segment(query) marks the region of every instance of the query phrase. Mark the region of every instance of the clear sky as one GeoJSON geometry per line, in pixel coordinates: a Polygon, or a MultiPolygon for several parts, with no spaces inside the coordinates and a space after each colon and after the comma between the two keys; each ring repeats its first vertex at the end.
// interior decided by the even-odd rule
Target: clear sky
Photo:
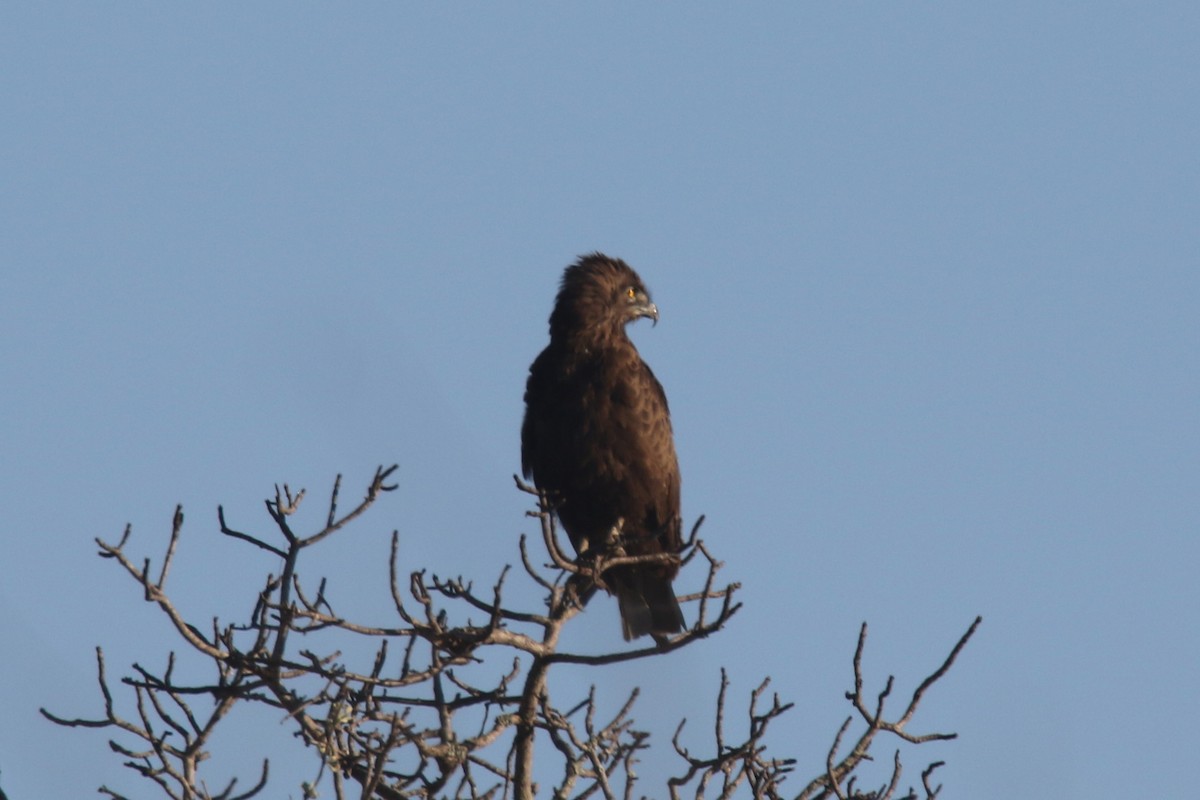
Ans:
{"type": "MultiPolygon", "coordinates": [[[[745,609],[720,636],[657,662],[560,676],[563,697],[594,680],[609,698],[642,684],[639,715],[663,748],[642,771],[652,794],[675,720],[687,715],[700,745],[723,664],[740,699],[766,675],[795,709],[778,724],[771,748],[815,775],[843,717],[857,625],[871,623],[865,667],[877,690],[890,672],[906,696],[979,613],[985,623],[953,671],[928,699],[913,730],[957,730],[958,741],[906,753],[912,781],[927,761],[944,758],[945,797],[1184,797],[1195,791],[1200,521],[1200,7],[1195,2],[560,5],[6,4],[0,11],[0,477],[6,521],[0,543],[0,783],[11,799],[90,796],[102,781],[141,798],[155,796],[108,751],[103,733],[55,728],[35,715],[40,704],[68,716],[98,713],[92,648],[104,644],[114,676],[133,660],[158,668],[175,640],[163,619],[91,544],[134,524],[133,552],[159,559],[176,502],[188,515],[172,588],[193,619],[245,615],[257,577],[276,565],[215,533],[218,502],[241,527],[265,530],[261,501],[278,481],[310,489],[312,526],[336,472],[356,497],[378,464],[398,462],[400,488],[307,566],[330,575],[342,605],[377,619],[388,611],[384,568],[391,529],[401,530],[405,564],[490,583],[515,554],[528,500],[513,489],[525,369],[547,339],[546,321],[562,267],[596,249],[629,260],[649,285],[663,319],[630,332],[669,394],[684,479],[684,515],[708,514],[704,537],[744,588],[745,609]]],[[[274,718],[229,726],[214,783],[245,753],[289,738],[274,718]]],[[[574,625],[577,647],[618,645],[616,609],[598,602],[574,625]]],[[[272,796],[296,795],[313,762],[289,749],[274,767],[272,796]]]]}

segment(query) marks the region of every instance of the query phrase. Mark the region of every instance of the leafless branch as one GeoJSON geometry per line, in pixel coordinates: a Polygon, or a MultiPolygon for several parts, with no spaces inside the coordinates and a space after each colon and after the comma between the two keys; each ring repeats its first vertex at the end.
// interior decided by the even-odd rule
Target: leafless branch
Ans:
{"type": "MultiPolygon", "coordinates": [[[[160,672],[135,663],[121,684],[129,699],[119,705],[109,687],[102,650],[95,651],[103,714],[73,720],[41,711],[52,722],[71,727],[112,729],[111,747],[130,768],[172,799],[247,800],[263,792],[270,771],[266,761],[252,787],[240,792],[235,778],[214,792],[199,773],[219,723],[242,705],[259,705],[275,710],[316,757],[316,779],[299,787],[306,800],[325,782],[335,798],[381,798],[596,798],[632,800],[638,778],[634,767],[650,745],[650,735],[634,724],[635,689],[613,714],[604,713],[595,687],[580,701],[562,707],[553,699],[547,675],[558,664],[599,666],[671,654],[717,632],[740,610],[739,584],[719,582],[721,565],[698,534],[704,517],[698,518],[680,554],[628,556],[615,549],[574,559],[560,543],[552,499],[514,477],[518,489],[537,498],[537,518],[545,554],[533,555],[525,535],[518,542],[522,571],[504,567],[494,581],[480,589],[463,577],[443,579],[422,570],[402,571],[398,531],[392,533],[389,558],[390,608],[381,620],[351,620],[338,613],[332,581],[301,582],[297,566],[304,553],[360,518],[381,495],[394,489],[395,466],[377,468],[360,502],[342,512],[343,478],[338,474],[314,530],[305,531],[304,491],[281,483],[264,505],[274,530],[267,535],[234,529],[219,506],[217,520],[225,541],[246,544],[272,559],[271,572],[250,595],[247,620],[193,624],[169,597],[167,583],[183,533],[184,512],[177,506],[161,565],[151,578],[151,561],[130,556],[131,529],[127,526],[116,545],[97,539],[101,557],[117,562],[187,643],[181,657],[198,658],[213,671],[206,681],[181,681],[173,651],[160,672]],[[695,609],[692,627],[652,645],[598,653],[561,651],[559,635],[604,583],[603,572],[615,565],[677,563],[697,588],[678,597],[695,609]],[[504,603],[509,584],[523,575],[543,594],[540,608],[518,609],[504,603]],[[534,756],[540,742],[546,762],[536,771],[534,756]],[[343,654],[360,652],[369,644],[362,664],[343,654]],[[688,567],[706,564],[702,577],[688,567]]],[[[686,719],[671,740],[683,770],[668,782],[669,796],[782,798],[781,786],[796,767],[796,759],[768,754],[768,730],[793,705],[768,692],[768,679],[752,691],[744,713],[734,713],[727,674],[722,670],[710,740],[701,755],[683,744],[686,719]]],[[[977,619],[937,670],[918,685],[903,713],[891,723],[883,717],[893,678],[870,703],[864,693],[862,662],[867,630],[862,627],[853,661],[855,689],[846,695],[865,730],[842,753],[854,716],[839,729],[822,772],[795,797],[889,799],[896,793],[902,770],[898,751],[888,781],[872,794],[857,792],[854,774],[880,731],[913,745],[954,735],[906,731],[925,693],[947,672],[979,624],[977,619]]],[[[927,800],[941,791],[929,784],[936,762],[921,774],[927,800]]],[[[120,799],[118,791],[101,786],[101,794],[120,799]]]]}
{"type": "MultiPolygon", "coordinates": [[[[982,621],[982,617],[977,617],[957,642],[941,665],[932,673],[920,682],[903,714],[893,723],[884,718],[885,705],[894,688],[894,676],[888,676],[884,686],[875,699],[874,708],[870,707],[865,694],[862,662],[867,635],[867,626],[865,621],[861,627],[853,659],[854,689],[845,695],[866,726],[849,751],[838,760],[837,754],[854,718],[849,716],[840,728],[828,756],[824,773],[811,781],[797,796],[797,800],[822,800],[830,796],[842,798],[851,796],[844,787],[864,760],[868,760],[870,748],[879,732],[889,733],[910,744],[956,739],[956,733],[930,733],[915,735],[906,731],[905,727],[912,719],[926,691],[947,673],[982,621]]],[[[888,800],[894,796],[901,768],[898,754],[892,778],[888,786],[873,795],[873,800],[888,800]]]]}

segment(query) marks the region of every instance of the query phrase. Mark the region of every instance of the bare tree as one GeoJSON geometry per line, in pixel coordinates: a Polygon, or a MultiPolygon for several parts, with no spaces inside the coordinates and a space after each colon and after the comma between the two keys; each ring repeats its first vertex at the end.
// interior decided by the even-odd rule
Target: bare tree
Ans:
{"type": "MultiPolygon", "coordinates": [[[[305,797],[313,797],[326,777],[335,797],[384,798],[634,798],[637,764],[651,744],[633,718],[636,689],[614,713],[607,716],[593,689],[568,707],[551,699],[547,678],[554,664],[604,665],[665,656],[719,631],[738,612],[737,584],[718,585],[719,563],[698,537],[699,519],[680,558],[704,571],[703,588],[678,599],[697,604],[696,622],[688,631],[650,646],[596,655],[563,651],[559,636],[612,565],[674,556],[627,557],[613,552],[575,561],[561,549],[551,506],[518,479],[517,486],[537,498],[543,556],[535,556],[525,536],[518,542],[522,573],[540,589],[544,602],[533,611],[506,607],[502,597],[512,569],[505,567],[487,593],[460,578],[443,580],[422,570],[402,575],[398,562],[398,533],[391,535],[390,584],[396,622],[387,626],[359,624],[336,613],[323,578],[316,586],[302,584],[296,568],[302,552],[343,529],[388,491],[395,466],[377,469],[363,499],[347,513],[339,511],[340,476],[335,480],[323,526],[306,535],[294,532],[291,521],[306,493],[283,486],[265,503],[276,533],[270,540],[232,528],[219,507],[220,533],[279,558],[280,573],[267,575],[243,623],[199,626],[184,618],[165,589],[183,526],[183,511],[177,507],[164,557],[156,575],[148,558],[139,562],[129,555],[130,527],[116,544],[97,539],[101,556],[118,563],[168,619],[191,655],[209,663],[212,679],[204,683],[175,680],[176,652],[171,651],[161,672],[135,665],[120,681],[133,696],[120,704],[114,699],[102,648],[95,651],[104,712],[95,719],[67,719],[42,710],[57,725],[112,729],[111,747],[129,767],[176,800],[240,800],[261,795],[269,776],[269,762],[244,790],[235,778],[214,789],[199,771],[217,726],[241,705],[260,704],[279,711],[316,756],[312,780],[301,784],[305,797]],[[356,668],[345,660],[337,642],[370,642],[374,656],[356,668]]],[[[980,622],[977,618],[936,671],[920,683],[900,717],[887,722],[883,709],[894,688],[891,676],[873,702],[865,695],[861,663],[868,627],[862,625],[853,661],[854,689],[846,694],[855,713],[841,726],[818,774],[793,795],[782,788],[798,761],[766,755],[770,724],[792,706],[767,693],[769,678],[752,692],[745,710],[746,732],[730,738],[725,722],[729,681],[723,670],[716,698],[714,738],[703,754],[684,746],[682,721],[671,743],[681,766],[665,788],[670,797],[853,798],[896,799],[902,768],[897,750],[889,783],[866,793],[855,788],[856,773],[881,732],[913,744],[953,738],[955,734],[912,734],[907,728],[927,690],[948,671],[980,622]],[[864,729],[843,754],[843,743],[857,716],[864,729]]],[[[935,798],[941,788],[929,785],[937,761],[921,773],[921,796],[910,789],[904,798],[935,798]]],[[[120,799],[121,793],[102,785],[101,793],[120,799]]]]}

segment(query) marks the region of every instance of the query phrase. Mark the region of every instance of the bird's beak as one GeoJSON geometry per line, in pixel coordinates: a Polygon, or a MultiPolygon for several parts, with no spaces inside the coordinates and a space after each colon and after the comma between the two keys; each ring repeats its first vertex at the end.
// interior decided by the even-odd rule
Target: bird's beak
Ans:
{"type": "Polygon", "coordinates": [[[641,315],[652,319],[652,327],[657,325],[659,318],[659,313],[656,304],[652,302],[650,302],[643,305],[641,312],[641,315]]]}

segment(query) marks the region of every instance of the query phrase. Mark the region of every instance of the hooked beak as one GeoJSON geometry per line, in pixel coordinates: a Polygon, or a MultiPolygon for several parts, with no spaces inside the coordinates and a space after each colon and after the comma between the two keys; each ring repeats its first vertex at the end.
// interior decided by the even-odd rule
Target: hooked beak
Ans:
{"type": "Polygon", "coordinates": [[[647,317],[652,319],[652,327],[656,326],[659,319],[659,313],[656,304],[652,302],[642,305],[639,311],[639,316],[647,317]]]}

